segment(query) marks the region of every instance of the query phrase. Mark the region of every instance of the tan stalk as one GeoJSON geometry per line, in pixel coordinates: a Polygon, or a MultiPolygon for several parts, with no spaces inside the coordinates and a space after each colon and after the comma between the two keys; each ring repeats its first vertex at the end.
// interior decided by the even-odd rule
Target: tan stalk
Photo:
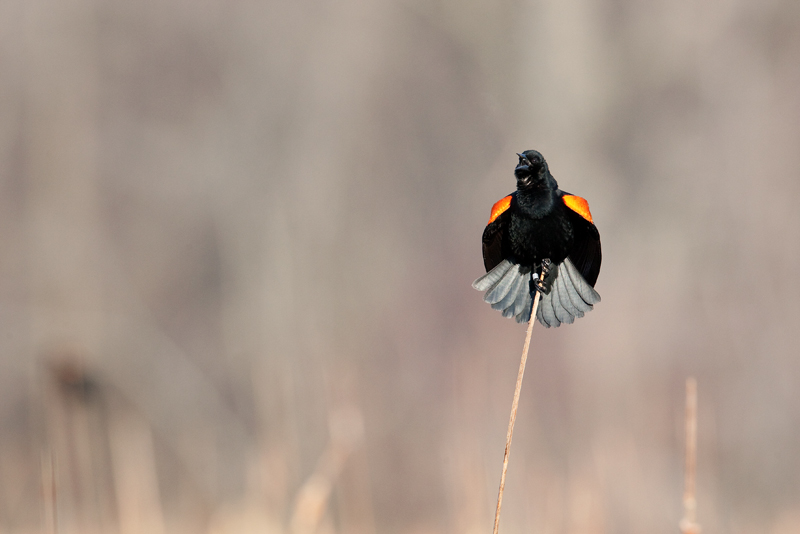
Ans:
{"type": "Polygon", "coordinates": [[[686,382],[686,401],[685,424],[686,445],[685,454],[685,487],[683,499],[684,509],[684,516],[679,525],[682,534],[699,534],[701,530],[700,526],[696,521],[696,482],[696,456],[697,434],[697,383],[694,377],[689,377],[686,382]]]}
{"type": "Polygon", "coordinates": [[[57,492],[54,456],[49,448],[41,453],[41,465],[43,508],[44,533],[48,534],[57,534],[58,530],[57,515],[57,492]]]}
{"type": "MultiPolygon", "coordinates": [[[[522,384],[523,376],[526,364],[529,349],[533,326],[536,320],[536,315],[540,298],[540,292],[536,290],[533,302],[531,316],[529,321],[521,359],[511,411],[507,434],[503,465],[499,490],[494,525],[493,534],[498,534],[500,514],[506,476],[508,464],[509,454],[522,384]]],[[[544,277],[544,271],[540,276],[541,281],[544,277]]]]}

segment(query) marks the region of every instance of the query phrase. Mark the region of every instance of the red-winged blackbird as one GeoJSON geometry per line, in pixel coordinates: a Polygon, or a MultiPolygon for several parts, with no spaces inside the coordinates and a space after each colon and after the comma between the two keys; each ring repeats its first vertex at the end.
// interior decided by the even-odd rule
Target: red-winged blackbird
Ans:
{"type": "Polygon", "coordinates": [[[601,245],[598,231],[593,223],[588,204],[584,199],[562,191],[549,171],[547,163],[538,151],[528,150],[519,155],[519,162],[515,169],[518,190],[494,204],[482,238],[484,263],[487,273],[472,283],[474,288],[486,292],[483,299],[495,309],[502,311],[504,317],[515,317],[517,322],[530,321],[534,290],[542,294],[537,314],[538,322],[547,327],[570,323],[591,309],[601,298],[594,288],[601,264],[601,245]],[[545,276],[541,282],[539,276],[544,268],[545,276]]]}

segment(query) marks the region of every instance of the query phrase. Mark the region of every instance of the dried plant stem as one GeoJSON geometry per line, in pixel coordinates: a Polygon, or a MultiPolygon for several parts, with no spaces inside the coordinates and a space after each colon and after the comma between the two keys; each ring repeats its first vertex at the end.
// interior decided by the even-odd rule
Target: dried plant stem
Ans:
{"type": "MultiPolygon", "coordinates": [[[[540,294],[537,290],[533,302],[531,316],[528,325],[525,342],[524,343],[511,411],[507,434],[503,465],[499,490],[495,518],[494,523],[493,534],[498,534],[500,514],[507,470],[510,449],[523,378],[525,368],[529,349],[533,326],[536,320],[536,315],[540,298],[540,294]]],[[[544,272],[540,276],[541,281],[544,277],[544,272]]]]}
{"type": "Polygon", "coordinates": [[[699,534],[701,528],[696,522],[696,505],[695,488],[696,466],[697,420],[697,384],[694,377],[689,377],[686,382],[686,401],[685,424],[686,445],[685,454],[685,487],[683,499],[684,509],[684,516],[680,523],[680,529],[683,534],[699,534]]]}
{"type": "Polygon", "coordinates": [[[58,530],[57,515],[57,494],[55,470],[55,461],[51,450],[48,449],[42,452],[41,461],[42,490],[43,504],[43,512],[44,532],[47,534],[57,534],[58,530]]]}
{"type": "Polygon", "coordinates": [[[359,409],[351,405],[341,405],[329,415],[331,440],[319,459],[316,469],[298,491],[289,529],[292,534],[313,534],[318,531],[329,503],[333,488],[343,469],[345,462],[363,440],[363,419],[359,409]]]}

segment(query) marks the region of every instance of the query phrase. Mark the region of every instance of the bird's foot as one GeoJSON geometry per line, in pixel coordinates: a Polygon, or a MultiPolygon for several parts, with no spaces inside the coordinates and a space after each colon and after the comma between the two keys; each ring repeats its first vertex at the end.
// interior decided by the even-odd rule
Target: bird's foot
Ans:
{"type": "Polygon", "coordinates": [[[540,278],[535,278],[531,282],[534,290],[537,291],[543,295],[548,295],[550,287],[547,287],[543,280],[538,279],[540,278]]]}
{"type": "Polygon", "coordinates": [[[544,258],[542,262],[542,271],[544,275],[544,278],[546,278],[550,271],[552,264],[551,260],[548,259],[550,258],[544,258]]]}
{"type": "Polygon", "coordinates": [[[533,277],[531,281],[532,289],[540,293],[544,296],[550,292],[550,285],[547,280],[553,262],[546,258],[542,262],[542,277],[533,277]]]}

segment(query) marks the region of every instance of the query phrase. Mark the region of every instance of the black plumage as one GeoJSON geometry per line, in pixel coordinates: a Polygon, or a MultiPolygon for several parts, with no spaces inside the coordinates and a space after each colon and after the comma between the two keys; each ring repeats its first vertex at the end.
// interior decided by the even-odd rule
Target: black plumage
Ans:
{"type": "Polygon", "coordinates": [[[594,288],[600,269],[601,259],[600,239],[585,200],[560,190],[542,155],[538,151],[529,150],[519,155],[519,162],[515,170],[518,190],[496,203],[483,234],[483,257],[487,274],[473,282],[473,287],[486,292],[484,298],[494,308],[502,311],[505,317],[515,317],[518,322],[527,322],[530,318],[534,290],[543,293],[536,318],[545,326],[558,326],[562,323],[571,323],[590,309],[601,299],[594,288]],[[538,282],[538,277],[549,260],[549,268],[542,284],[538,282]]]}

